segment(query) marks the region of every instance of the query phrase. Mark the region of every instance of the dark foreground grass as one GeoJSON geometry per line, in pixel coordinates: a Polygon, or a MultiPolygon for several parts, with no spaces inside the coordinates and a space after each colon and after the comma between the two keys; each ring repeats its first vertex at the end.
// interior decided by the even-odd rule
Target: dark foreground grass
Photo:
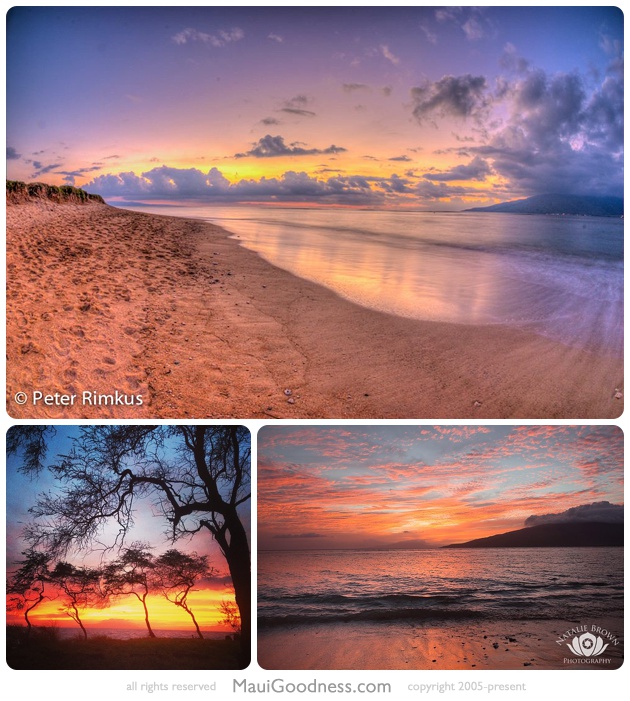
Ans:
{"type": "Polygon", "coordinates": [[[245,667],[238,642],[231,640],[209,640],[194,638],[149,638],[121,640],[100,636],[84,639],[60,639],[53,629],[34,629],[28,638],[24,628],[7,627],[7,664],[14,669],[48,670],[61,669],[75,670],[80,669],[153,669],[174,670],[197,669],[201,670],[216,669],[241,669],[245,667]]]}

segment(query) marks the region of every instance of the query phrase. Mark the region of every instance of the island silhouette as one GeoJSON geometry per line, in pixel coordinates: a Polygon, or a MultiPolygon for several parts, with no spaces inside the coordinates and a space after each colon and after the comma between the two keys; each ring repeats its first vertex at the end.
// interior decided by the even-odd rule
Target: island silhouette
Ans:
{"type": "Polygon", "coordinates": [[[537,525],[456,544],[451,544],[443,547],[450,548],[485,548],[510,547],[623,547],[623,523],[587,522],[564,522],[543,524],[537,525]]]}

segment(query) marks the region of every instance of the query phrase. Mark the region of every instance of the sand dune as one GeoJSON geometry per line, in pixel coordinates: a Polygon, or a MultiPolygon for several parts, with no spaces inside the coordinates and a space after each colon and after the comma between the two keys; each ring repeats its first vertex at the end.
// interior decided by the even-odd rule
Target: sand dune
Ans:
{"type": "Polygon", "coordinates": [[[7,411],[14,418],[327,418],[614,418],[622,413],[622,360],[567,347],[534,335],[497,326],[482,327],[414,321],[372,311],[346,301],[327,290],[277,269],[243,248],[222,229],[204,222],[141,214],[97,204],[81,205],[40,202],[7,206],[7,411]],[[15,403],[17,392],[25,392],[26,404],[15,403]],[[33,392],[43,394],[34,405],[33,392]]]}

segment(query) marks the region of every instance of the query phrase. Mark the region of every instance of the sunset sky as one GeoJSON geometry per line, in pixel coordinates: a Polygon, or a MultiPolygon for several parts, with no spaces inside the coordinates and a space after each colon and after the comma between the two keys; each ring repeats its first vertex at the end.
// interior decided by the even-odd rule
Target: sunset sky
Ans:
{"type": "Polygon", "coordinates": [[[304,203],[456,209],[549,192],[621,195],[623,182],[623,15],[618,8],[453,8],[123,8],[12,8],[7,23],[7,155],[9,179],[82,186],[115,202],[170,201],[304,203]]]}
{"type": "MultiPolygon", "coordinates": [[[[168,524],[155,506],[151,497],[135,501],[135,524],[125,544],[130,546],[134,540],[144,542],[153,547],[152,553],[157,556],[174,547],[182,551],[208,556],[209,566],[217,572],[210,577],[200,580],[187,600],[202,629],[232,630],[219,623],[223,617],[219,609],[222,601],[234,601],[229,573],[226,563],[210,533],[201,532],[189,539],[181,539],[172,544],[167,534],[168,524]]],[[[58,485],[46,469],[33,479],[18,472],[21,462],[21,457],[9,456],[7,463],[7,571],[9,575],[17,569],[17,563],[23,559],[21,552],[29,547],[22,537],[24,526],[33,519],[28,509],[34,505],[40,493],[58,490],[58,485]]],[[[142,604],[133,596],[116,598],[108,608],[85,610],[81,615],[86,627],[145,628],[142,604]]],[[[149,596],[148,605],[151,623],[156,630],[175,629],[195,631],[190,616],[160,595],[149,596]]],[[[66,560],[78,567],[85,566],[96,567],[117,557],[118,550],[105,551],[105,547],[114,544],[118,529],[113,523],[101,533],[100,540],[90,551],[70,552],[66,560]]],[[[52,598],[41,603],[29,616],[34,625],[57,625],[79,628],[61,609],[61,599],[52,598]]],[[[72,437],[78,436],[78,427],[56,426],[56,434],[48,439],[48,458],[69,452],[72,437]]],[[[23,613],[7,613],[7,623],[24,624],[23,613]]],[[[249,531],[249,514],[243,513],[242,519],[249,531]]],[[[54,597],[56,591],[48,584],[48,592],[54,597]]]]}
{"type": "MultiPolygon", "coordinates": [[[[562,426],[438,427],[411,426],[297,427],[264,427],[259,434],[258,463],[258,543],[261,550],[391,547],[431,547],[466,541],[553,520],[553,516],[575,507],[610,501],[588,509],[596,520],[618,520],[620,509],[609,506],[623,504],[623,433],[614,426],[562,426]]],[[[584,515],[564,515],[562,521],[584,515]]]]}

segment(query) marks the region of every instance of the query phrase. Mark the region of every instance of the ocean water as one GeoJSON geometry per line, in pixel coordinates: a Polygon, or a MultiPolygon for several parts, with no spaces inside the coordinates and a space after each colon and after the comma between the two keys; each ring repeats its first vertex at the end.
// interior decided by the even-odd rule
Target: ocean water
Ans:
{"type": "MultiPolygon", "coordinates": [[[[85,623],[86,629],[88,633],[88,639],[102,636],[115,639],[124,640],[139,639],[148,637],[148,633],[146,628],[135,628],[131,629],[119,628],[90,627],[89,623],[85,623]]],[[[160,638],[197,638],[196,630],[164,630],[154,629],[155,635],[160,638]]],[[[79,638],[83,639],[83,634],[79,627],[67,627],[56,627],[56,630],[61,639],[79,638]]],[[[206,632],[202,630],[205,639],[225,639],[226,633],[222,632],[206,632]]]]}
{"type": "Polygon", "coordinates": [[[351,621],[375,622],[404,621],[408,622],[467,620],[489,621],[538,619],[587,620],[596,623],[599,618],[623,618],[623,548],[491,548],[487,549],[442,549],[375,551],[338,550],[334,551],[261,551],[258,558],[258,623],[260,627],[351,621]]]}
{"type": "Polygon", "coordinates": [[[623,220],[618,218],[574,217],[488,213],[455,213],[243,206],[168,207],[139,210],[206,219],[229,230],[241,243],[276,266],[309,280],[325,286],[343,297],[368,308],[415,319],[471,324],[499,324],[524,329],[572,346],[622,356],[623,330],[623,220]]]}

